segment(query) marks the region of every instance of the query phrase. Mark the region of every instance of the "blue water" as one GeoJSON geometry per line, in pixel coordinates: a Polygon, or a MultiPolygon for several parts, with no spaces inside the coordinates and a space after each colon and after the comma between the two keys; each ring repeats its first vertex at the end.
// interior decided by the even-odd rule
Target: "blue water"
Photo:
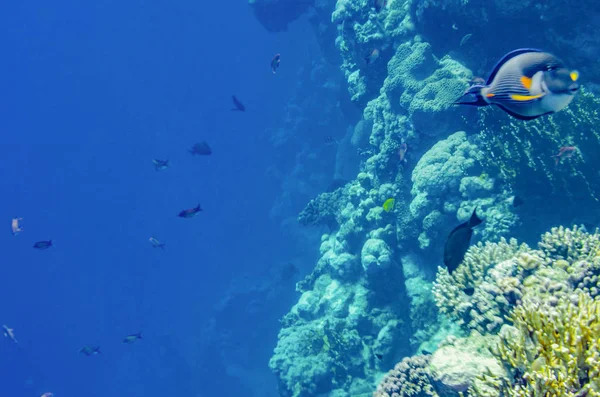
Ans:
{"type": "MultiPolygon", "coordinates": [[[[14,328],[20,346],[0,340],[0,396],[36,396],[49,391],[59,396],[194,396],[235,395],[241,382],[226,370],[233,364],[205,339],[205,324],[234,278],[264,274],[264,270],[293,256],[294,245],[268,216],[279,186],[265,175],[274,157],[294,159],[294,152],[276,154],[269,142],[268,130],[278,121],[301,66],[319,55],[307,24],[297,23],[286,33],[271,36],[257,23],[246,3],[232,0],[209,2],[80,2],[28,0],[3,4],[0,20],[0,46],[4,58],[0,64],[1,109],[0,180],[3,189],[0,210],[2,269],[0,280],[0,322],[14,328]],[[211,157],[192,157],[186,150],[195,142],[206,140],[214,150],[211,157]],[[178,219],[177,212],[201,204],[205,211],[193,219],[178,219]],[[10,218],[23,217],[24,232],[17,236],[10,234],[10,218]],[[77,352],[85,345],[99,345],[103,354],[87,358],[77,352]],[[173,167],[160,173],[153,170],[152,158],[169,159],[173,167]],[[281,51],[283,64],[275,77],[269,70],[270,58],[281,51]],[[233,93],[249,108],[244,114],[230,112],[233,93]],[[129,346],[120,343],[125,335],[142,331],[145,339],[129,346]],[[34,241],[52,239],[54,246],[45,252],[32,249],[34,241]],[[151,247],[148,241],[150,235],[167,244],[165,252],[151,247]]],[[[255,367],[268,374],[267,361],[276,342],[277,320],[291,300],[276,308],[263,310],[273,314],[265,319],[271,343],[259,347],[255,367]]],[[[275,393],[273,376],[264,379],[265,387],[275,393]]],[[[228,332],[227,321],[221,321],[216,333],[228,332]]],[[[230,324],[236,324],[236,313],[231,313],[230,324]]]]}

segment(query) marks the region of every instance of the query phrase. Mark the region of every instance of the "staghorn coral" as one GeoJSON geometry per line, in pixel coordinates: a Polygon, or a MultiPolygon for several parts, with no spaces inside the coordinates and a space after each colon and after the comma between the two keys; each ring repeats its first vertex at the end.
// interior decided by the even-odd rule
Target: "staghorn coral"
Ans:
{"type": "Polygon", "coordinates": [[[395,367],[386,374],[377,387],[377,390],[373,393],[373,397],[425,397],[430,396],[437,397],[438,395],[433,386],[430,380],[430,373],[427,367],[431,359],[431,355],[421,355],[402,359],[395,367]]]}
{"type": "Polygon", "coordinates": [[[600,298],[593,299],[587,293],[580,292],[570,297],[561,299],[556,307],[545,304],[525,304],[516,308],[508,318],[515,326],[504,326],[500,341],[493,350],[494,355],[506,366],[508,377],[515,380],[510,383],[489,375],[482,376],[479,383],[470,388],[469,395],[479,396],[534,397],[559,396],[564,397],[600,396],[600,311],[600,298]]]}
{"type": "Polygon", "coordinates": [[[450,275],[446,268],[439,268],[433,292],[437,304],[441,311],[460,323],[466,329],[474,329],[480,332],[491,332],[497,330],[504,322],[504,317],[509,314],[514,306],[524,303],[548,302],[555,305],[561,297],[569,297],[575,290],[584,291],[593,296],[598,295],[600,288],[599,278],[600,270],[600,235],[596,234],[591,235],[576,227],[569,229],[560,227],[543,236],[537,251],[524,244],[519,246],[514,239],[509,242],[479,244],[470,248],[462,264],[450,275]]]}

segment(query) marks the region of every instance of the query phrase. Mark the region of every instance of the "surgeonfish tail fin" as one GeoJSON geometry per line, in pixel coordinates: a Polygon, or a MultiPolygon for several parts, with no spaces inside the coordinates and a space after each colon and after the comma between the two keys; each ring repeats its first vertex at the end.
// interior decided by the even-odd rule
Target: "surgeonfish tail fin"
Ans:
{"type": "Polygon", "coordinates": [[[477,208],[475,208],[469,220],[468,225],[472,228],[482,223],[482,220],[477,216],[476,211],[477,208]]]}
{"type": "Polygon", "coordinates": [[[489,103],[485,100],[481,94],[481,90],[485,86],[477,84],[472,86],[467,89],[464,93],[458,100],[453,103],[459,105],[465,105],[476,106],[480,107],[489,105],[489,103]]]}

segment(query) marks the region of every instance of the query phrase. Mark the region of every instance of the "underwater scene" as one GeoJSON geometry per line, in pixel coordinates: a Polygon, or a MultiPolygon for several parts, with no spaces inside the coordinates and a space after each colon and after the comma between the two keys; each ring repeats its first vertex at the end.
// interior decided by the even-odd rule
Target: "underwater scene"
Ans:
{"type": "Polygon", "coordinates": [[[0,20],[1,75],[0,212],[2,254],[0,284],[0,397],[600,397],[600,5],[590,0],[340,0],[102,1],[92,2],[24,0],[3,4],[0,20]]]}

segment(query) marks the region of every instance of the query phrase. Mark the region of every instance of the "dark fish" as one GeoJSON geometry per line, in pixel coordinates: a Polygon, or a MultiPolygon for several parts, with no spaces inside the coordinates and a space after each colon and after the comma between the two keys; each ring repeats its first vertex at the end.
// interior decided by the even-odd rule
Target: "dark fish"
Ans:
{"type": "Polygon", "coordinates": [[[271,66],[272,73],[275,74],[280,65],[280,54],[276,54],[272,59],[270,64],[271,66]]]}
{"type": "Polygon", "coordinates": [[[101,349],[97,346],[83,346],[85,347],[81,348],[79,352],[87,356],[96,355],[101,353],[100,350],[101,349]]]}
{"type": "Polygon", "coordinates": [[[464,291],[465,294],[469,296],[472,296],[474,294],[475,290],[475,288],[473,287],[467,287],[464,291]]]}
{"type": "Polygon", "coordinates": [[[141,333],[132,334],[127,336],[123,339],[123,343],[127,344],[131,344],[140,339],[142,339],[142,333],[140,332],[141,333]]]}
{"type": "Polygon", "coordinates": [[[379,353],[375,353],[376,358],[380,360],[382,360],[383,356],[383,355],[379,353]]]}
{"type": "Polygon", "coordinates": [[[232,98],[235,108],[231,109],[233,111],[238,111],[245,112],[246,109],[244,105],[237,99],[235,95],[231,97],[232,98]]]}
{"type": "Polygon", "coordinates": [[[339,143],[336,139],[331,136],[326,136],[325,139],[324,139],[327,144],[339,144],[339,143]]]}
{"type": "Polygon", "coordinates": [[[205,141],[202,141],[202,142],[194,144],[189,150],[189,152],[193,155],[209,155],[213,154],[211,149],[205,141]]]}
{"type": "Polygon", "coordinates": [[[34,248],[38,249],[43,250],[50,248],[52,245],[52,240],[49,240],[45,241],[39,241],[34,244],[33,247],[34,248]]]}
{"type": "Polygon", "coordinates": [[[455,104],[463,105],[480,106],[496,105],[515,118],[523,120],[530,120],[560,111],[570,103],[578,91],[580,86],[578,82],[579,75],[577,71],[568,69],[561,60],[549,53],[537,49],[525,48],[515,50],[505,55],[493,69],[485,84],[476,84],[467,89],[461,97],[455,104]]]}
{"type": "Polygon", "coordinates": [[[163,170],[169,167],[169,160],[163,160],[165,161],[158,159],[153,159],[152,161],[157,171],[163,170]]]}
{"type": "Polygon", "coordinates": [[[426,355],[430,355],[433,353],[427,350],[423,349],[421,350],[421,354],[426,355]]]}
{"type": "Polygon", "coordinates": [[[376,11],[376,12],[380,12],[383,8],[385,8],[387,4],[387,0],[373,0],[373,5],[376,11]]]}
{"type": "Polygon", "coordinates": [[[203,211],[200,205],[190,209],[182,210],[178,215],[179,217],[186,218],[191,218],[195,216],[200,212],[203,211]]]}
{"type": "Polygon", "coordinates": [[[482,220],[478,218],[475,209],[472,214],[472,215],[468,221],[461,224],[454,228],[449,235],[446,241],[444,249],[444,262],[448,269],[449,273],[452,273],[460,264],[463,260],[465,254],[469,247],[474,227],[482,223],[482,220]]]}
{"type": "Polygon", "coordinates": [[[525,202],[522,198],[518,196],[514,196],[513,201],[512,199],[512,204],[515,208],[520,206],[524,204],[525,202]]]}
{"type": "Polygon", "coordinates": [[[372,50],[367,56],[363,57],[367,65],[373,64],[379,57],[380,53],[380,51],[376,48],[372,50]]]}

